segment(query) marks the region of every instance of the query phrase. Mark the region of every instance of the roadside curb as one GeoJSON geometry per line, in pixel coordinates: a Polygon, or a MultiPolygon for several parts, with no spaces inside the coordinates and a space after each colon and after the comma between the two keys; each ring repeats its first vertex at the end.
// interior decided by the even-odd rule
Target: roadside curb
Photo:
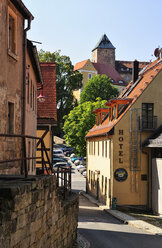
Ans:
{"type": "Polygon", "coordinates": [[[90,244],[82,235],[78,233],[77,236],[77,248],[90,248],[90,244]]]}
{"type": "Polygon", "coordinates": [[[144,221],[140,220],[137,219],[129,215],[117,210],[114,210],[110,209],[105,205],[101,203],[100,203],[95,199],[91,196],[83,192],[81,194],[86,198],[91,201],[91,202],[95,204],[101,209],[114,217],[123,223],[131,225],[140,229],[142,229],[146,231],[150,232],[155,235],[159,235],[162,236],[162,228],[157,227],[144,221]]]}

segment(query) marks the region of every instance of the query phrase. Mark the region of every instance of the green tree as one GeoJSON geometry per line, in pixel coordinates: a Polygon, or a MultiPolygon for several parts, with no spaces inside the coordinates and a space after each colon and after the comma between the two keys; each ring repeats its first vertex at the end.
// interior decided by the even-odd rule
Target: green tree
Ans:
{"type": "Polygon", "coordinates": [[[117,88],[113,86],[110,79],[105,75],[97,75],[88,80],[88,81],[85,86],[85,87],[82,92],[80,98],[80,103],[86,102],[88,101],[95,102],[98,97],[99,97],[103,100],[107,100],[107,101],[118,96],[119,94],[119,92],[117,88]]]}
{"type": "Polygon", "coordinates": [[[86,144],[85,137],[89,130],[94,126],[96,121],[96,117],[94,113],[93,112],[96,108],[100,108],[104,107],[105,109],[105,103],[108,101],[101,100],[99,97],[96,102],[86,102],[82,104],[80,104],[76,107],[72,109],[68,115],[63,118],[65,118],[64,129],[65,136],[66,141],[70,146],[75,147],[76,153],[81,156],[85,156],[86,154],[86,144]]]}
{"type": "Polygon", "coordinates": [[[56,82],[57,102],[57,135],[62,136],[63,136],[62,128],[63,128],[64,121],[63,117],[69,113],[73,108],[73,107],[77,105],[77,103],[75,99],[74,101],[73,91],[78,89],[82,87],[82,74],[77,71],[73,71],[73,66],[71,62],[69,57],[64,55],[60,55],[60,51],[56,51],[52,53],[50,52],[46,52],[40,49],[39,53],[39,57],[40,61],[49,62],[56,62],[56,82]]]}

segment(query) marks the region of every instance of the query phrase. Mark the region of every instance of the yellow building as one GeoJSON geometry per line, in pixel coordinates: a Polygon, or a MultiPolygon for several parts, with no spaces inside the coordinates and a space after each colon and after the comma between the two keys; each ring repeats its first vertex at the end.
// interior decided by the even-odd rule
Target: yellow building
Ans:
{"type": "Polygon", "coordinates": [[[88,80],[89,79],[96,75],[97,75],[97,71],[94,67],[90,60],[88,59],[86,60],[85,60],[76,64],[74,68],[74,70],[78,70],[83,76],[82,85],[83,85],[81,89],[74,91],[74,96],[79,102],[80,96],[80,95],[86,84],[88,80]]]}
{"type": "Polygon", "coordinates": [[[152,208],[152,202],[155,197],[152,194],[152,172],[153,170],[152,155],[150,150],[141,144],[162,124],[162,103],[161,99],[162,93],[162,59],[159,57],[158,59],[149,65],[138,75],[138,67],[135,73],[138,77],[135,81],[130,83],[117,99],[112,99],[106,104],[109,108],[106,118],[101,108],[95,111],[97,118],[97,123],[89,132],[86,137],[87,143],[87,191],[101,201],[111,207],[113,199],[117,198],[117,205],[127,205],[140,206],[146,208],[152,208]]]}

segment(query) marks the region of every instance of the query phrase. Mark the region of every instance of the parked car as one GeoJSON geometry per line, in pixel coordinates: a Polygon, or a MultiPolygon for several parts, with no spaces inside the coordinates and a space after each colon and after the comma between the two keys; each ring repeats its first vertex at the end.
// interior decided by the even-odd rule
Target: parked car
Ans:
{"type": "Polygon", "coordinates": [[[82,168],[86,168],[86,165],[81,164],[77,166],[76,167],[77,171],[78,170],[82,168]]]}
{"type": "Polygon", "coordinates": [[[72,157],[71,160],[73,163],[77,160],[83,161],[83,157],[72,157]]]}
{"type": "Polygon", "coordinates": [[[70,156],[70,158],[76,157],[76,156],[73,152],[70,156]]]}
{"type": "Polygon", "coordinates": [[[63,159],[64,155],[64,154],[62,150],[60,149],[56,149],[58,150],[53,150],[53,156],[56,157],[54,156],[58,157],[62,157],[63,159]]]}
{"type": "Polygon", "coordinates": [[[65,163],[66,163],[68,168],[72,167],[71,166],[71,163],[66,160],[68,159],[59,157],[54,157],[53,160],[53,165],[60,162],[65,163]]]}
{"type": "Polygon", "coordinates": [[[53,168],[56,169],[59,167],[59,168],[63,167],[64,168],[70,168],[69,164],[66,162],[58,162],[54,164],[53,163],[53,168]]]}
{"type": "Polygon", "coordinates": [[[53,159],[53,164],[57,162],[67,162],[67,159],[65,158],[54,156],[53,159]]]}
{"type": "Polygon", "coordinates": [[[85,177],[87,177],[87,171],[85,171],[81,174],[85,177]]]}
{"type": "Polygon", "coordinates": [[[68,145],[62,144],[57,144],[56,146],[56,144],[53,146],[55,150],[56,149],[62,150],[65,156],[69,156],[73,153],[74,149],[73,147],[69,147],[68,145]]]}
{"type": "Polygon", "coordinates": [[[74,163],[77,167],[79,165],[81,161],[79,160],[75,160],[74,163]]]}
{"type": "Polygon", "coordinates": [[[85,168],[81,168],[78,170],[81,174],[88,169],[85,168]]]}

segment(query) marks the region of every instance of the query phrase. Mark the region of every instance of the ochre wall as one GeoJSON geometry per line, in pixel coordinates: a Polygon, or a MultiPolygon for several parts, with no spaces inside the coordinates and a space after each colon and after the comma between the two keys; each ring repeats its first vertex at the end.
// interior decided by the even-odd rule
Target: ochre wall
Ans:
{"type": "MultiPolygon", "coordinates": [[[[129,133],[130,126],[130,110],[125,115],[118,123],[115,127],[115,133],[113,136],[113,152],[114,156],[113,163],[113,172],[118,168],[125,168],[128,173],[128,179],[124,182],[117,182],[114,178],[113,183],[113,196],[117,197],[117,204],[122,205],[122,204],[127,205],[125,204],[136,205],[147,205],[147,181],[141,180],[141,175],[147,175],[147,155],[143,153],[140,148],[140,144],[151,135],[152,131],[142,131],[141,134],[138,127],[138,171],[130,171],[130,131],[129,133]],[[123,162],[121,165],[119,162],[119,150],[120,152],[119,145],[119,130],[123,130],[124,135],[123,136],[124,139],[123,144],[123,162]]],[[[161,88],[162,80],[162,71],[147,88],[143,93],[132,106],[131,109],[138,109],[138,120],[142,112],[141,111],[142,103],[154,103],[154,115],[158,117],[158,123],[157,128],[162,122],[162,111],[161,113],[162,105],[161,97],[162,93],[162,86],[161,88]]],[[[149,179],[149,205],[151,205],[151,174],[149,179]]],[[[149,168],[150,174],[151,172],[151,159],[150,159],[149,168]]],[[[151,157],[149,153],[149,159],[151,157]]]]}
{"type": "MultiPolygon", "coordinates": [[[[51,162],[51,148],[52,150],[51,145],[51,135],[49,130],[48,132],[44,138],[44,140],[43,138],[45,146],[48,150],[47,149],[48,156],[51,162]]],[[[44,134],[45,130],[41,129],[43,130],[37,130],[37,137],[40,137],[44,134]]],[[[37,168],[41,168],[42,166],[42,164],[38,163],[38,161],[42,161],[39,159],[38,158],[36,165],[37,168]]],[[[37,151],[36,154],[37,157],[40,157],[41,155],[41,151],[37,151]]],[[[47,159],[45,155],[45,154],[44,152],[44,158],[46,162],[47,160],[47,159]]],[[[41,145],[39,145],[38,148],[41,148],[41,145]]]]}
{"type": "MultiPolygon", "coordinates": [[[[87,141],[88,146],[87,149],[87,158],[88,162],[87,173],[87,182],[89,192],[95,196],[96,196],[96,188],[93,186],[91,190],[88,171],[91,170],[91,171],[100,170],[99,180],[100,184],[99,187],[102,188],[102,183],[101,178],[102,174],[111,180],[111,185],[110,190],[111,198],[116,197],[118,205],[143,205],[151,208],[151,155],[149,150],[145,148],[141,149],[142,142],[146,139],[152,134],[154,130],[150,131],[144,131],[140,132],[139,127],[139,118],[141,115],[141,111],[142,103],[154,103],[154,116],[157,116],[157,128],[162,122],[162,103],[161,99],[162,93],[162,72],[160,72],[150,85],[146,89],[131,107],[121,119],[117,123],[114,128],[114,134],[108,137],[112,140],[109,144],[112,148],[108,148],[110,151],[110,159],[107,160],[97,155],[89,155],[89,142],[95,140],[97,145],[99,139],[101,143],[106,138],[104,137],[89,138],[87,141]],[[137,169],[130,168],[130,113],[133,109],[137,109],[137,150],[137,169]],[[119,168],[123,168],[127,171],[128,175],[127,179],[122,182],[117,181],[114,177],[114,171],[119,168]],[[147,159],[147,155],[143,152],[147,152],[149,156],[149,174],[148,176],[147,159]],[[147,176],[149,179],[147,182],[147,176]],[[149,198],[146,196],[149,195],[149,198]]],[[[131,122],[135,123],[133,118],[131,122]]],[[[101,200],[102,202],[102,198],[100,195],[101,200]]]]}

